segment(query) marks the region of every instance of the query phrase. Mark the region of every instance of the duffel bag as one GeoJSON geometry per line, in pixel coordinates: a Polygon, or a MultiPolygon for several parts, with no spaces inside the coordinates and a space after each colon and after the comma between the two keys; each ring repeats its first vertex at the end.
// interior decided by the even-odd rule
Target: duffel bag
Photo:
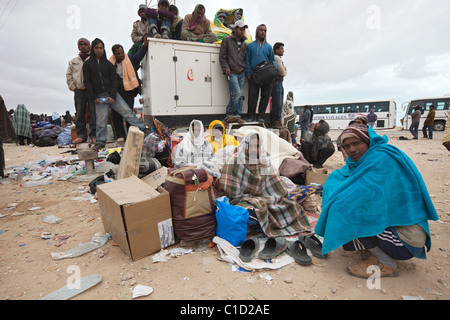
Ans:
{"type": "Polygon", "coordinates": [[[253,68],[252,73],[252,75],[254,80],[256,84],[261,86],[265,85],[272,84],[277,77],[279,76],[279,72],[272,60],[262,62],[253,68]]]}
{"type": "Polygon", "coordinates": [[[219,187],[218,181],[215,182],[213,178],[206,170],[193,167],[184,167],[177,169],[169,169],[164,185],[165,190],[170,194],[174,232],[176,237],[187,242],[197,241],[207,239],[211,239],[215,236],[217,223],[215,215],[216,207],[216,199],[218,195],[219,187]]]}

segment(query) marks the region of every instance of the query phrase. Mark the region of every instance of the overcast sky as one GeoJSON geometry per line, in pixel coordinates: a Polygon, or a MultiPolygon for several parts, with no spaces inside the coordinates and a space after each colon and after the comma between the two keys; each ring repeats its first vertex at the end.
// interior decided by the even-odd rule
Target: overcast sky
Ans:
{"type": "MultiPolygon", "coordinates": [[[[218,9],[243,8],[245,19],[253,34],[258,24],[264,23],[268,26],[268,43],[283,42],[286,50],[284,60],[289,72],[284,84],[285,92],[294,91],[296,105],[324,102],[369,100],[378,99],[395,99],[399,108],[403,102],[419,97],[438,96],[450,93],[450,42],[447,38],[450,27],[450,0],[328,0],[278,1],[258,0],[223,1],[209,0],[202,3],[206,6],[206,15],[211,21],[218,9]]],[[[74,113],[73,94],[68,90],[65,77],[68,61],[78,54],[77,40],[83,36],[91,40],[97,37],[105,41],[108,58],[112,44],[121,43],[127,50],[131,45],[130,35],[133,21],[137,20],[137,7],[146,1],[94,0],[42,0],[30,2],[22,0],[0,0],[0,94],[4,99],[8,109],[15,109],[17,105],[23,102],[32,113],[44,113],[51,114],[54,110],[63,115],[67,109],[74,113]]],[[[191,13],[198,1],[177,0],[181,15],[191,13]]]]}

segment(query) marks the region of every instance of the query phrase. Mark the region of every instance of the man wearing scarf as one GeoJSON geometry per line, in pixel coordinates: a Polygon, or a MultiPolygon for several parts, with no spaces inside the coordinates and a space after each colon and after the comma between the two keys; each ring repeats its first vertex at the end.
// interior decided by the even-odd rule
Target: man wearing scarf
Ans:
{"type": "Polygon", "coordinates": [[[379,136],[372,128],[365,125],[353,125],[344,130],[340,137],[343,147],[348,155],[345,166],[341,169],[333,172],[326,181],[323,192],[323,209],[314,231],[324,238],[322,255],[343,246],[345,251],[367,250],[372,254],[368,259],[358,264],[348,267],[349,273],[357,277],[368,278],[374,274],[369,267],[374,266],[379,269],[381,277],[396,276],[399,270],[395,260],[408,260],[414,257],[426,260],[426,252],[431,249],[431,239],[428,221],[439,219],[422,177],[412,160],[398,148],[388,144],[388,138],[379,136]]]}
{"type": "Polygon", "coordinates": [[[145,38],[147,38],[148,32],[148,22],[146,14],[146,10],[148,9],[147,5],[141,4],[138,8],[138,15],[140,19],[134,22],[132,29],[131,37],[133,44],[132,48],[128,52],[128,54],[132,54],[136,53],[138,49],[142,46],[145,38]]]}
{"type": "Polygon", "coordinates": [[[220,181],[221,189],[230,200],[230,204],[242,207],[249,210],[251,218],[258,221],[264,233],[270,237],[286,236],[295,235],[310,230],[310,225],[307,217],[299,204],[293,201],[288,200],[289,192],[277,171],[272,165],[269,157],[263,147],[262,135],[258,133],[249,133],[243,140],[232,158],[224,165],[220,181]]]}
{"type": "Polygon", "coordinates": [[[192,14],[188,14],[184,17],[181,35],[181,39],[185,41],[189,41],[209,43],[214,43],[217,37],[215,33],[212,32],[211,27],[210,20],[207,19],[205,15],[205,8],[202,4],[198,4],[195,8],[192,14]]]}
{"type": "Polygon", "coordinates": [[[77,41],[78,43],[79,55],[70,61],[66,74],[67,83],[69,90],[74,92],[74,98],[76,114],[76,121],[75,121],[77,137],[73,142],[73,143],[77,144],[85,142],[88,138],[87,127],[87,113],[89,113],[90,122],[89,127],[89,136],[95,144],[96,132],[96,126],[95,109],[94,105],[88,96],[83,77],[83,63],[89,58],[91,49],[89,40],[82,38],[77,41]]]}
{"type": "Polygon", "coordinates": [[[310,128],[305,135],[304,141],[301,145],[301,151],[307,161],[312,164],[316,167],[322,167],[326,160],[332,156],[335,152],[335,148],[330,137],[328,133],[330,130],[329,124],[325,120],[321,120],[316,124],[311,124],[310,128]]]}
{"type": "MultiPolygon", "coordinates": [[[[148,46],[148,38],[145,38],[143,44],[135,54],[125,54],[123,46],[117,44],[112,47],[112,55],[109,60],[115,67],[116,69],[118,84],[118,92],[122,97],[133,112],[134,102],[136,95],[141,93],[141,82],[138,76],[138,71],[140,68],[140,64],[147,52],[148,46]]],[[[117,140],[121,142],[125,141],[126,134],[125,134],[123,118],[114,109],[112,112],[112,118],[115,130],[117,140]]],[[[128,130],[130,126],[128,122],[127,126],[128,130]]]]}
{"type": "Polygon", "coordinates": [[[5,165],[5,159],[3,147],[3,143],[11,139],[15,139],[16,135],[14,129],[12,125],[10,116],[6,108],[5,102],[0,95],[0,179],[5,177],[4,171],[5,165]]]}

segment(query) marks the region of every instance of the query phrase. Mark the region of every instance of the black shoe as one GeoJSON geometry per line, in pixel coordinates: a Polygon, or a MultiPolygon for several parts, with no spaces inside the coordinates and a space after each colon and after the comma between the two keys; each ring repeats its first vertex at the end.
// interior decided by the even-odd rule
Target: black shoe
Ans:
{"type": "Polygon", "coordinates": [[[256,115],[248,115],[246,119],[243,119],[247,122],[255,122],[256,118],[256,115]]]}
{"type": "Polygon", "coordinates": [[[256,122],[264,123],[265,121],[264,117],[260,115],[258,116],[256,116],[255,119],[256,122]]]}

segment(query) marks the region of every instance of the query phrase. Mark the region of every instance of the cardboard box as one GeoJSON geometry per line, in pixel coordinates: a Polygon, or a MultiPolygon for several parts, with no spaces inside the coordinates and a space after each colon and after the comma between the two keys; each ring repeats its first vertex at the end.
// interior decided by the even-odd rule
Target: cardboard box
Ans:
{"type": "Polygon", "coordinates": [[[98,200],[102,219],[105,231],[111,235],[114,242],[133,260],[138,260],[161,250],[175,243],[172,222],[172,217],[170,199],[169,193],[160,186],[154,188],[135,176],[98,186],[98,200]]]}
{"type": "Polygon", "coordinates": [[[144,133],[137,128],[138,127],[131,126],[129,130],[126,142],[119,166],[118,172],[116,176],[118,181],[122,179],[127,178],[133,175],[138,176],[141,159],[144,137],[144,133]]]}
{"type": "Polygon", "coordinates": [[[312,183],[320,184],[323,187],[329,175],[328,170],[323,168],[321,169],[312,168],[306,171],[306,178],[305,185],[309,185],[312,183]]]}

